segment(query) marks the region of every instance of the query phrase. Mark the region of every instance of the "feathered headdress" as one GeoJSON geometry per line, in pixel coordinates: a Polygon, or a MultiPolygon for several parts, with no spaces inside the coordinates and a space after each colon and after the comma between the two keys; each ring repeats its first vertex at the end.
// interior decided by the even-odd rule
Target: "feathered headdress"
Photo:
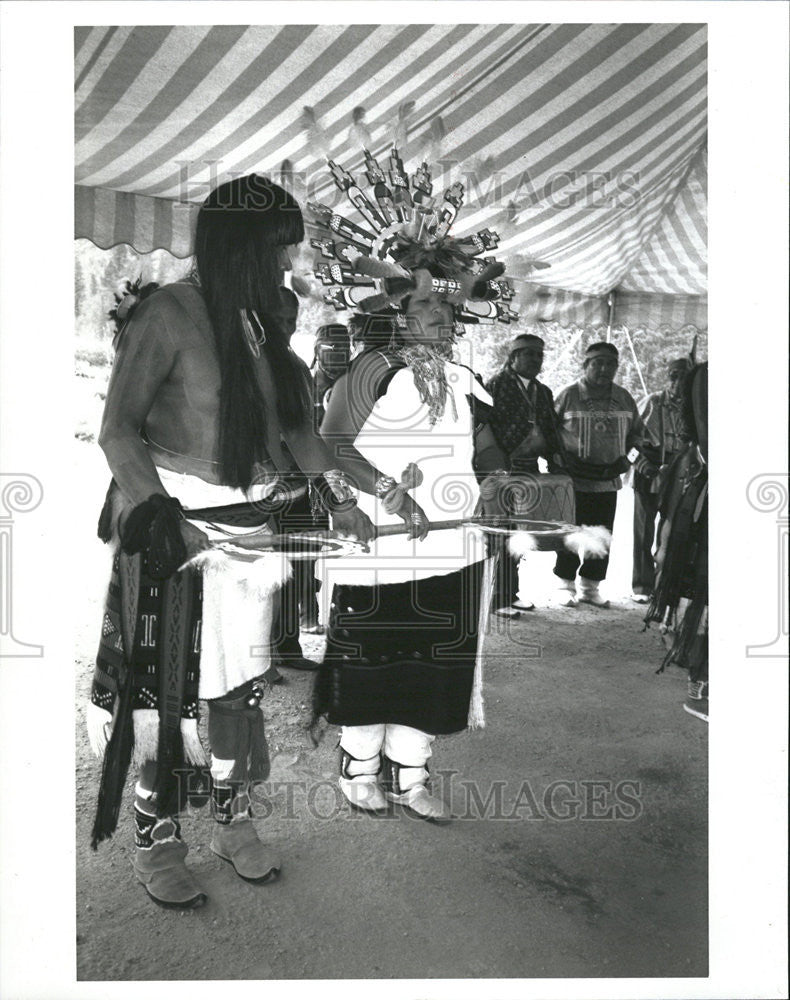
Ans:
{"type": "Polygon", "coordinates": [[[114,293],[115,306],[108,311],[108,317],[115,323],[115,332],[112,346],[116,345],[121,333],[139,303],[159,288],[158,282],[142,283],[142,274],[133,282],[129,279],[125,280],[119,291],[114,293]]]}
{"type": "Polygon", "coordinates": [[[332,178],[361,218],[359,223],[320,203],[307,202],[316,224],[327,232],[325,237],[311,239],[311,246],[322,253],[316,264],[314,273],[326,287],[333,286],[323,298],[338,310],[350,308],[369,313],[402,308],[402,300],[416,291],[433,291],[442,295],[453,305],[456,325],[471,323],[514,322],[519,316],[508,306],[514,295],[513,287],[503,276],[506,266],[495,258],[480,256],[498,246],[498,234],[487,229],[459,240],[448,235],[464,200],[464,187],[459,181],[448,186],[439,205],[433,193],[431,173],[426,161],[409,179],[397,148],[393,146],[386,171],[366,148],[364,154],[370,194],[365,193],[351,174],[333,160],[328,161],[332,178]]]}

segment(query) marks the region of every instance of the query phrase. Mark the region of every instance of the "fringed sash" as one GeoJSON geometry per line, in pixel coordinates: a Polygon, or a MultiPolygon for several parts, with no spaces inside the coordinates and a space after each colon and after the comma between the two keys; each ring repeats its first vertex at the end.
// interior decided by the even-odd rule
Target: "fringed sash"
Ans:
{"type": "MultiPolygon", "coordinates": [[[[92,703],[115,715],[111,737],[105,752],[91,844],[94,848],[115,831],[129,766],[156,760],[155,800],[158,816],[176,813],[184,806],[187,789],[200,795],[205,792],[205,769],[208,763],[197,732],[200,650],[202,622],[202,573],[190,568],[159,579],[149,575],[150,551],[130,553],[119,546],[115,555],[104,615],[91,696],[92,703]]],[[[257,501],[253,504],[200,509],[197,513],[212,521],[255,526],[267,523],[276,507],[273,502],[257,501]]],[[[111,488],[99,528],[108,538],[112,531],[111,488]]]]}

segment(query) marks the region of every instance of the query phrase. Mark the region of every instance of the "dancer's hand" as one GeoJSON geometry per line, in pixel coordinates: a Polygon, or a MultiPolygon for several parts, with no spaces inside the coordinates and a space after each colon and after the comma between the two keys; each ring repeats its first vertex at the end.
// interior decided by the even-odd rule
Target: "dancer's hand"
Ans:
{"type": "Polygon", "coordinates": [[[423,541],[429,532],[430,523],[426,514],[411,496],[404,494],[400,506],[393,512],[403,520],[409,530],[407,535],[409,539],[417,538],[423,541]]]}
{"type": "Polygon", "coordinates": [[[364,543],[368,542],[375,537],[375,527],[369,517],[362,511],[354,505],[349,511],[336,511],[331,514],[333,530],[340,534],[353,537],[364,543]]]}
{"type": "Polygon", "coordinates": [[[506,495],[510,477],[506,471],[499,470],[488,475],[480,484],[480,495],[483,502],[484,513],[491,517],[502,517],[508,515],[506,495]]]}

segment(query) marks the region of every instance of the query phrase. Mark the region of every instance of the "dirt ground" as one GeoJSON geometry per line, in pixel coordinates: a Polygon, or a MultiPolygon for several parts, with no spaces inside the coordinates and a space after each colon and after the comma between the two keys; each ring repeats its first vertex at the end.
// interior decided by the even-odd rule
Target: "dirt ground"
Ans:
{"type": "MultiPolygon", "coordinates": [[[[641,611],[626,599],[630,566],[630,490],[622,491],[609,582],[610,609],[549,607],[551,555],[531,555],[527,582],[538,609],[514,622],[491,621],[485,670],[486,729],[437,739],[432,763],[438,786],[459,818],[442,828],[411,818],[398,808],[382,819],[356,814],[343,805],[336,783],[337,732],[330,728],[316,749],[305,731],[313,675],[287,671],[287,682],[271,691],[263,705],[273,762],[271,796],[256,823],[261,837],[278,849],[284,872],[278,883],[257,887],[244,883],[208,849],[212,822],[205,811],[188,815],[182,827],[190,848],[189,863],[210,899],[204,908],[182,914],[153,906],[131,871],[132,781],[116,836],[93,853],[89,845],[99,766],[90,752],[83,726],[108,558],[94,537],[94,510],[79,527],[86,541],[86,580],[94,580],[79,627],[77,658],[77,967],[80,980],[636,977],[703,976],[707,974],[707,725],[682,712],[686,676],[674,668],[655,674],[664,650],[658,630],[642,631],[641,611]]],[[[77,442],[74,462],[82,484],[100,501],[107,475],[96,445],[77,442]]],[[[319,660],[323,639],[303,635],[306,654],[319,660]]]]}

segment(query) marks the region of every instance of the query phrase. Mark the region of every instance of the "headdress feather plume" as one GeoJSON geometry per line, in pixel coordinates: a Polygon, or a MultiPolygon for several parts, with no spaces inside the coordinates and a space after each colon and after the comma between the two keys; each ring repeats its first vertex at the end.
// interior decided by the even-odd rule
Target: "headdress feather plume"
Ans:
{"type": "MultiPolygon", "coordinates": [[[[411,177],[407,173],[397,145],[382,164],[365,148],[365,173],[371,189],[367,193],[355,177],[335,161],[329,160],[332,177],[349,202],[351,212],[311,202],[306,206],[325,235],[310,242],[320,253],[313,273],[327,287],[324,300],[339,310],[350,308],[368,312],[402,308],[402,301],[418,287],[438,293],[454,305],[457,333],[463,332],[462,323],[510,323],[519,317],[510,307],[515,291],[504,275],[505,265],[494,257],[482,256],[497,247],[500,237],[488,228],[458,240],[449,233],[466,196],[462,182],[456,181],[443,191],[434,193],[431,171],[425,159],[411,177]]],[[[414,102],[406,102],[399,108],[399,123],[403,124],[413,109],[414,102]]],[[[438,115],[430,131],[436,139],[444,135],[444,126],[438,115]]],[[[351,117],[360,120],[365,110],[359,107],[351,117]]]]}

